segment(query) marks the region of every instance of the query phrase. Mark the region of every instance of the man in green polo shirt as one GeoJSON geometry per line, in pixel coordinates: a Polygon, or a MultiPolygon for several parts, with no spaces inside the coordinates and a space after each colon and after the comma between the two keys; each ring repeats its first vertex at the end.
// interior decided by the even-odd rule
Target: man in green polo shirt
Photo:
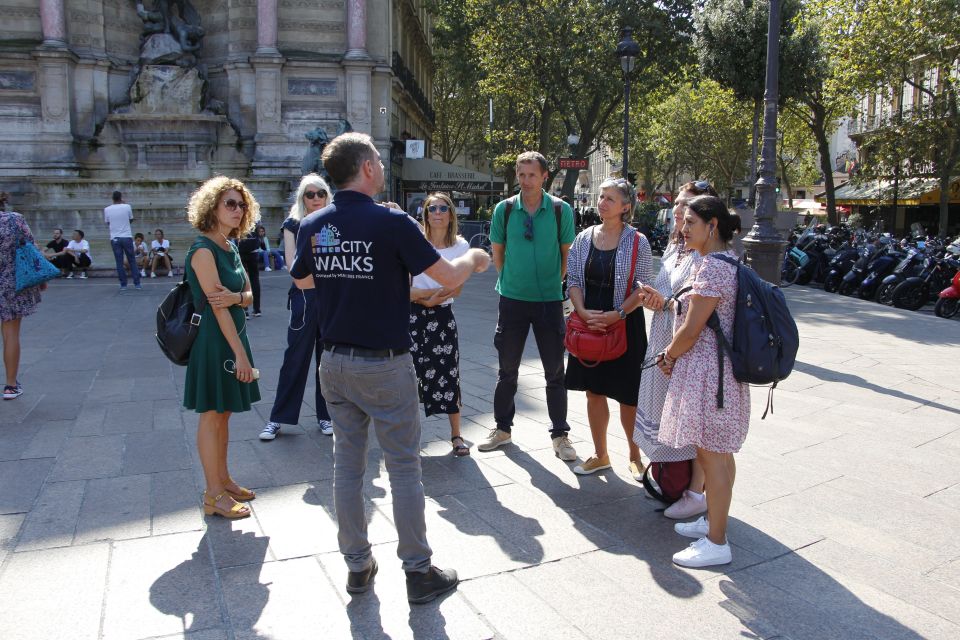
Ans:
{"type": "Polygon", "coordinates": [[[552,197],[544,191],[543,185],[548,175],[548,166],[543,154],[525,151],[517,157],[516,174],[521,193],[496,205],[492,219],[490,235],[494,263],[499,273],[496,289],[500,295],[498,321],[494,342],[499,358],[499,373],[494,398],[494,414],[496,426],[478,447],[479,451],[489,451],[511,441],[519,368],[527,336],[532,326],[544,371],[551,438],[556,455],[566,461],[576,460],[576,453],[568,438],[567,397],[564,385],[564,339],[565,328],[562,310],[562,280],[565,273],[568,250],[575,237],[574,216],[568,204],[552,197]],[[509,204],[510,216],[505,215],[509,204]]]}

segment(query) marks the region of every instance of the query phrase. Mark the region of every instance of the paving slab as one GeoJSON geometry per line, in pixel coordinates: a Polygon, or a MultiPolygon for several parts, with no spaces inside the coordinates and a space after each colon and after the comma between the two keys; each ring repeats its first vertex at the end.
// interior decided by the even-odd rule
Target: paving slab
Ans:
{"type": "Polygon", "coordinates": [[[0,461],[0,514],[28,512],[32,508],[44,482],[48,477],[55,462],[53,458],[0,461]]]}
{"type": "Polygon", "coordinates": [[[83,503],[79,514],[74,543],[79,544],[102,540],[121,540],[149,536],[151,531],[150,505],[151,483],[149,475],[97,479],[88,481],[83,503]]]}

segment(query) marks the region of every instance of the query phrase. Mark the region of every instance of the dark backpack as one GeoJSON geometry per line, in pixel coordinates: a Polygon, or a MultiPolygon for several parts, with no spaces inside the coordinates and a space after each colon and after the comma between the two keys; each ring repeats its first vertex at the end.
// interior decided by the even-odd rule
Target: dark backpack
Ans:
{"type": "Polygon", "coordinates": [[[762,419],[773,409],[772,393],[778,382],[786,378],[793,369],[799,345],[799,336],[796,324],[786,304],[785,298],[780,288],[760,278],[754,270],[729,256],[715,253],[711,256],[736,267],[738,288],[733,329],[732,346],[721,329],[719,318],[714,311],[706,323],[717,334],[718,348],[719,380],[717,395],[717,408],[723,408],[724,352],[728,355],[732,363],[734,376],[737,382],[758,385],[772,384],[762,419]]]}
{"type": "Polygon", "coordinates": [[[198,309],[195,309],[194,300],[185,276],[183,280],[170,291],[158,308],[156,316],[157,329],[156,338],[161,350],[168,359],[176,365],[183,366],[188,364],[191,349],[199,330],[202,314],[206,304],[206,298],[202,299],[198,309]]]}
{"type": "MultiPolygon", "coordinates": [[[[562,201],[548,196],[552,199],[556,223],[558,244],[562,244],[561,237],[562,201]]],[[[520,196],[514,196],[506,200],[503,225],[504,233],[504,247],[506,246],[507,236],[508,222],[516,200],[520,196]]]]}
{"type": "Polygon", "coordinates": [[[679,500],[683,495],[684,491],[689,488],[692,477],[692,460],[669,462],[651,462],[642,476],[642,483],[648,495],[666,504],[671,504],[679,500]]]}

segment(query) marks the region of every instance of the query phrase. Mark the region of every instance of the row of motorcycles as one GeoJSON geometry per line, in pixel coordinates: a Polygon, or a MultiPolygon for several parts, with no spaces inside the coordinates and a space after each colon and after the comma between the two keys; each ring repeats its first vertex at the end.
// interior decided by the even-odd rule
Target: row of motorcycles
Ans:
{"type": "Polygon", "coordinates": [[[811,226],[792,234],[782,267],[781,287],[797,284],[822,283],[825,291],[847,296],[856,295],[864,299],[873,299],[880,303],[910,310],[918,310],[931,301],[935,301],[934,312],[938,317],[949,318],[960,313],[960,237],[948,244],[940,238],[909,237],[898,241],[889,234],[871,234],[860,230],[852,232],[842,225],[828,228],[823,225],[811,226]]]}

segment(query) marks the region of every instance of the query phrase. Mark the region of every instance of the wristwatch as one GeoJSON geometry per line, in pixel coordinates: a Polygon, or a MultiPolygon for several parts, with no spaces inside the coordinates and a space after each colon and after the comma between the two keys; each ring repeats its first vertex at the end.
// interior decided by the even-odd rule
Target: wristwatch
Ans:
{"type": "Polygon", "coordinates": [[[617,311],[621,320],[625,320],[627,316],[627,314],[623,308],[622,307],[617,309],[617,311]]]}

